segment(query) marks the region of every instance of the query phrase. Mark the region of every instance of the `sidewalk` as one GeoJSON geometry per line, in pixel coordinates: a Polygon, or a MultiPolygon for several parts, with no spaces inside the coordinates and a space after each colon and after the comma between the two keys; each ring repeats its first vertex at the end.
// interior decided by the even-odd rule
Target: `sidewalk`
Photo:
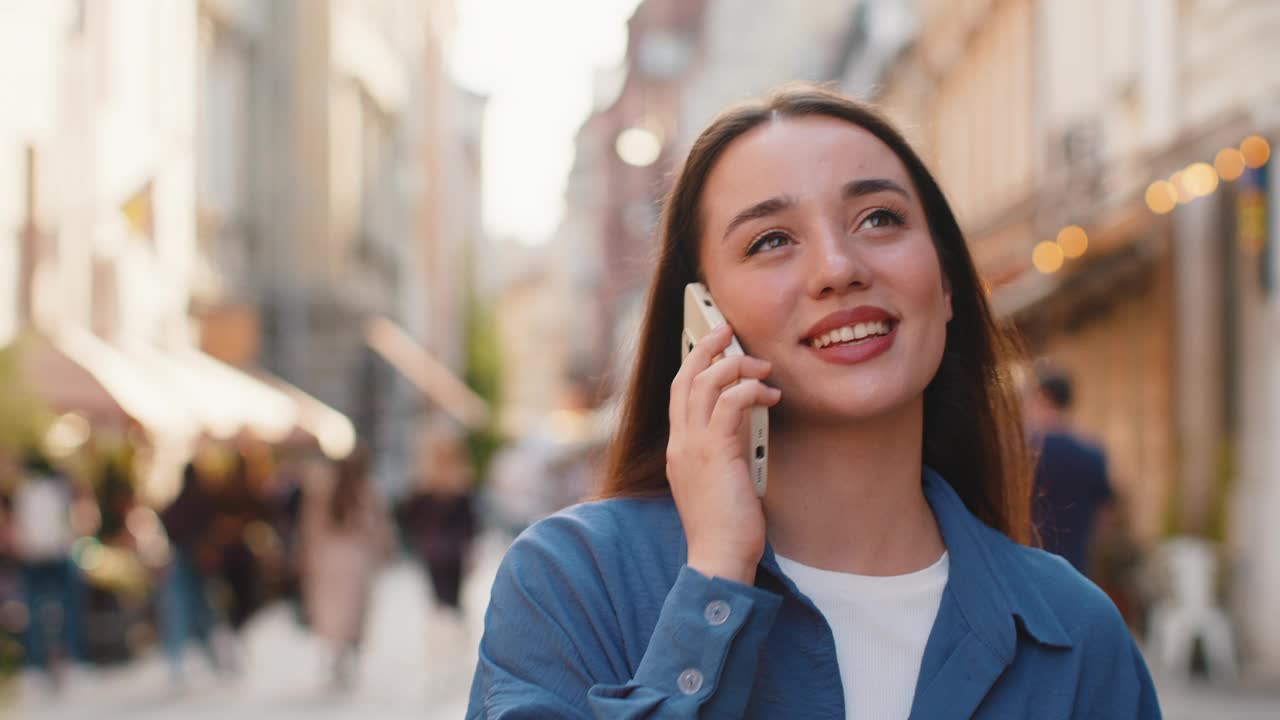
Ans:
{"type": "Polygon", "coordinates": [[[1275,720],[1280,717],[1280,688],[1245,688],[1213,687],[1198,681],[1182,684],[1163,682],[1157,677],[1158,694],[1165,720],[1275,720]]]}
{"type": "Polygon", "coordinates": [[[506,543],[500,536],[484,536],[477,547],[476,564],[463,589],[468,623],[463,628],[436,611],[421,571],[406,559],[392,566],[379,577],[356,685],[348,694],[335,694],[327,688],[323,652],[317,641],[294,621],[290,609],[280,604],[264,609],[245,631],[243,649],[244,672],[237,678],[222,683],[207,670],[194,650],[188,665],[191,677],[185,690],[177,693],[170,685],[167,664],[158,652],[117,670],[73,671],[62,694],[51,698],[33,678],[23,677],[16,692],[0,697],[0,718],[52,720],[169,720],[176,717],[195,720],[266,719],[325,720],[343,718],[454,720],[464,717],[489,588],[506,543]]]}

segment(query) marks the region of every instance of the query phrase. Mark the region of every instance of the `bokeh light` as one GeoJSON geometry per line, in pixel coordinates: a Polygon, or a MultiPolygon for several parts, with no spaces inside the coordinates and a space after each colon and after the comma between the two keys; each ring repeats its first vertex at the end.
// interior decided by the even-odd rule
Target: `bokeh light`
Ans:
{"type": "Polygon", "coordinates": [[[1061,269],[1064,262],[1064,250],[1054,241],[1044,241],[1037,244],[1033,251],[1032,260],[1034,267],[1043,274],[1052,274],[1061,269]]]}
{"type": "Polygon", "coordinates": [[[652,165],[658,158],[661,152],[661,142],[657,135],[648,129],[636,127],[632,127],[622,131],[618,136],[616,142],[616,150],[620,158],[629,165],[640,167],[646,167],[652,165]]]}
{"type": "Polygon", "coordinates": [[[1258,168],[1267,163],[1269,159],[1271,150],[1268,142],[1263,138],[1259,136],[1250,136],[1241,143],[1240,149],[1246,166],[1253,168],[1258,168]]]}
{"type": "Polygon", "coordinates": [[[1215,156],[1214,165],[1217,172],[1222,180],[1229,181],[1237,180],[1242,175],[1245,168],[1245,161],[1242,152],[1235,148],[1225,148],[1215,156]]]}
{"type": "Polygon", "coordinates": [[[1084,255],[1088,247],[1088,237],[1084,229],[1076,225],[1071,225],[1063,228],[1058,234],[1057,242],[1066,258],[1075,259],[1084,255]]]}
{"type": "Polygon", "coordinates": [[[1190,193],[1196,197],[1203,197],[1212,194],[1217,188],[1219,181],[1218,175],[1214,168],[1207,163],[1198,162],[1189,166],[1182,171],[1182,182],[1190,193]]]}
{"type": "Polygon", "coordinates": [[[1157,214],[1165,214],[1173,210],[1178,201],[1178,194],[1173,184],[1165,180],[1152,182],[1148,187],[1145,195],[1146,203],[1150,210],[1157,214]]]}
{"type": "Polygon", "coordinates": [[[1177,171],[1169,179],[1170,183],[1175,190],[1176,196],[1176,200],[1178,204],[1187,204],[1196,198],[1187,185],[1184,171],[1177,171]]]}
{"type": "Polygon", "coordinates": [[[45,434],[44,440],[45,448],[54,458],[65,458],[72,454],[89,439],[91,432],[90,424],[83,416],[73,412],[62,415],[51,424],[45,434]]]}

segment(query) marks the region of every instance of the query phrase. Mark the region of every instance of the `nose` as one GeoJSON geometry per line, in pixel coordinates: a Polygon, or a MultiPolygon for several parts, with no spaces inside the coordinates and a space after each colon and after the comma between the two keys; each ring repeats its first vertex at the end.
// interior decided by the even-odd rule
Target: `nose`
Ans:
{"type": "Polygon", "coordinates": [[[832,227],[825,230],[812,241],[810,284],[811,294],[816,297],[842,294],[848,290],[869,287],[871,280],[869,269],[859,256],[853,241],[844,234],[840,227],[832,227]]]}

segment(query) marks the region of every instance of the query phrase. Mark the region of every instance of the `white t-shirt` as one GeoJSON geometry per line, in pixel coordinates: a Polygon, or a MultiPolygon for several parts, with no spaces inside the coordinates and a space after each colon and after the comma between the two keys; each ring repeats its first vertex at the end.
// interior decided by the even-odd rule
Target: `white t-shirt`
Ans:
{"type": "Polygon", "coordinates": [[[13,521],[17,554],[20,559],[29,562],[46,562],[65,559],[74,539],[70,524],[70,495],[64,484],[53,478],[45,477],[30,477],[15,490],[13,502],[13,521]]]}
{"type": "Polygon", "coordinates": [[[909,574],[894,576],[868,576],[817,569],[777,556],[780,568],[821,611],[832,629],[844,692],[847,720],[905,720],[910,712],[925,646],[939,608],[949,572],[949,555],[944,551],[940,559],[930,567],[909,574]]]}

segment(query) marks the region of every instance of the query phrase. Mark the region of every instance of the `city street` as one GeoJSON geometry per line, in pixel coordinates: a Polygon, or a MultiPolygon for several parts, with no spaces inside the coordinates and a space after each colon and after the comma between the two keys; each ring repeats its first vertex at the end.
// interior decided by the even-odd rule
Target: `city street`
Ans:
{"type": "MultiPolygon", "coordinates": [[[[133,0],[0,1],[0,344],[0,719],[464,718],[491,588],[513,530],[595,493],[662,486],[660,446],[671,445],[671,466],[699,465],[701,448],[732,445],[732,422],[669,423],[683,403],[674,348],[694,275],[715,292],[685,310],[713,314],[743,352],[768,365],[776,433],[702,469],[720,477],[749,460],[818,493],[783,491],[769,499],[769,535],[786,551],[789,516],[803,519],[805,552],[890,576],[939,549],[918,493],[884,484],[934,470],[986,524],[1014,538],[1029,535],[1068,563],[1027,580],[998,566],[990,589],[1033,581],[1047,597],[1061,596],[1071,566],[1106,591],[1148,655],[1165,660],[1153,680],[1170,720],[1280,720],[1280,177],[1280,0],[901,2],[894,0],[133,0]],[[164,652],[196,635],[181,663],[164,652]]],[[[1050,662],[1021,651],[1005,673],[1061,707],[1004,705],[1020,698],[909,660],[899,708],[915,686],[970,695],[984,717],[1118,717],[1133,674],[1085,682],[1105,665],[1077,642],[1050,662]]],[[[775,626],[755,675],[753,715],[822,719],[841,698],[889,702],[883,685],[802,689],[789,674],[855,667],[836,632],[805,622],[812,636],[775,626]]],[[[592,645],[626,646],[630,660],[672,659],[649,635],[667,586],[659,579],[610,596],[610,621],[573,647],[583,667],[570,699],[635,671],[592,645]]],[[[537,646],[583,629],[515,617],[535,641],[501,633],[530,668],[502,667],[532,683],[556,685],[537,646]]],[[[881,624],[949,638],[972,631],[971,607],[930,624],[887,595],[875,607],[909,613],[881,624]]],[[[1084,604],[1070,631],[1130,641],[1109,610],[1084,604]]],[[[699,659],[667,676],[721,693],[726,678],[699,659]]],[[[738,528],[718,490],[689,512],[738,528]]],[[[591,596],[614,581],[585,575],[554,589],[591,596]]],[[[837,599],[881,597],[859,583],[837,599]]],[[[860,631],[870,618],[831,612],[860,631]]]]}
{"type": "MultiPolygon", "coordinates": [[[[107,671],[74,673],[63,695],[51,699],[28,677],[3,716],[47,720],[114,719],[145,720],[179,717],[195,720],[254,718],[323,720],[345,718],[453,720],[464,716],[488,588],[506,543],[500,535],[486,535],[479,544],[474,569],[466,584],[467,627],[461,628],[434,610],[426,583],[416,567],[405,560],[387,569],[377,586],[367,642],[355,689],[343,695],[326,689],[322,649],[294,621],[288,608],[278,605],[265,610],[250,625],[245,638],[245,670],[238,679],[221,682],[203,667],[196,652],[190,657],[191,679],[182,693],[170,687],[167,667],[158,652],[127,667],[107,671]]],[[[1272,720],[1280,715],[1280,690],[1221,689],[1161,683],[1161,701],[1167,720],[1272,720]]]]}

